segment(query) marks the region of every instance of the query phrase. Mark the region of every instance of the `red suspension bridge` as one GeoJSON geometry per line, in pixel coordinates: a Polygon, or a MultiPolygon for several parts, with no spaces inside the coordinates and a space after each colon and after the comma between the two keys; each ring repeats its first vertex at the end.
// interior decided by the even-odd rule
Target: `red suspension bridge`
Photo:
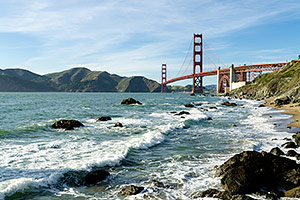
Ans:
{"type": "Polygon", "coordinates": [[[278,63],[259,64],[249,65],[233,66],[227,67],[217,56],[209,46],[205,40],[203,40],[203,34],[194,34],[193,40],[191,42],[188,50],[182,65],[179,71],[175,77],[171,79],[167,80],[167,65],[162,63],[161,74],[161,92],[167,92],[167,88],[166,85],[170,83],[187,79],[193,79],[193,84],[192,93],[203,93],[203,77],[217,75],[217,93],[222,93],[227,92],[247,84],[247,83],[252,81],[256,76],[260,75],[264,71],[276,71],[280,70],[283,66],[287,64],[286,62],[278,63]],[[193,52],[192,57],[184,72],[185,73],[190,67],[191,62],[193,62],[192,69],[192,73],[190,74],[179,76],[179,74],[186,62],[186,60],[190,52],[192,45],[193,47],[193,52]],[[213,60],[209,55],[204,49],[204,42],[211,51],[218,62],[220,62],[223,67],[218,67],[213,60]],[[210,67],[204,68],[203,60],[203,52],[214,67],[213,71],[210,67]],[[206,68],[209,69],[211,70],[206,70],[206,68]]]}

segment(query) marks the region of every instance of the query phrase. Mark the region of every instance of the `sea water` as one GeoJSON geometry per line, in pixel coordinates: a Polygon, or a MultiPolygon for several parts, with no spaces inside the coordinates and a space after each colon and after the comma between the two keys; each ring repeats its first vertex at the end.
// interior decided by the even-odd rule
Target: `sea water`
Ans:
{"type": "Polygon", "coordinates": [[[0,93],[0,199],[125,199],[192,199],[196,195],[209,188],[221,189],[220,179],[214,176],[217,166],[221,164],[232,155],[246,150],[267,151],[284,143],[286,137],[292,137],[286,126],[291,121],[289,115],[277,114],[280,112],[266,107],[257,107],[264,102],[244,100],[229,100],[225,97],[219,97],[211,95],[201,96],[192,96],[180,93],[31,93],[0,93]],[[64,183],[65,173],[79,171],[91,171],[95,169],[105,169],[111,174],[108,178],[98,184],[89,186],[71,186],[64,183]],[[61,119],[73,119],[81,121],[85,126],[71,130],[52,129],[51,125],[56,121],[61,119]],[[129,197],[125,197],[119,194],[121,187],[134,184],[145,188],[141,194],[129,197]],[[143,105],[120,105],[122,99],[132,97],[140,101],[143,105]],[[96,118],[109,115],[113,120],[97,123],[96,118]],[[165,187],[156,187],[148,183],[152,180],[162,182],[165,187]],[[220,104],[225,101],[235,102],[237,107],[227,107],[220,104]],[[186,103],[203,104],[194,108],[183,107],[186,103]],[[189,115],[174,115],[181,111],[188,111],[189,115]],[[114,127],[116,122],[121,122],[124,127],[114,127]]]}

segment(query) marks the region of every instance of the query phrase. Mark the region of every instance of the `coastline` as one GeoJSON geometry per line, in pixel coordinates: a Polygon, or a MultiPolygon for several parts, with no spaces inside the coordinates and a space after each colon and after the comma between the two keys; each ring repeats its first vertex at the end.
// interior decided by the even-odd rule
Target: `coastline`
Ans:
{"type": "Polygon", "coordinates": [[[274,98],[269,98],[271,99],[267,99],[265,104],[264,105],[268,107],[274,108],[274,109],[283,111],[285,111],[281,113],[283,114],[287,114],[291,115],[291,119],[295,120],[289,124],[288,125],[288,126],[300,128],[300,104],[298,103],[292,103],[283,105],[279,107],[271,103],[273,99],[274,98]]]}

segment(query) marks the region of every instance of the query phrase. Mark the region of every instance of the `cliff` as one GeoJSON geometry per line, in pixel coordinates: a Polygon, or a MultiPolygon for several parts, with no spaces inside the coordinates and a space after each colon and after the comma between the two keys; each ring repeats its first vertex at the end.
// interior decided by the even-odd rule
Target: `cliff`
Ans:
{"type": "Polygon", "coordinates": [[[279,106],[285,104],[292,103],[296,103],[300,102],[300,59],[289,62],[285,67],[279,71],[264,74],[256,78],[252,83],[237,89],[230,92],[231,96],[238,98],[260,99],[269,98],[271,99],[271,103],[279,106]]]}

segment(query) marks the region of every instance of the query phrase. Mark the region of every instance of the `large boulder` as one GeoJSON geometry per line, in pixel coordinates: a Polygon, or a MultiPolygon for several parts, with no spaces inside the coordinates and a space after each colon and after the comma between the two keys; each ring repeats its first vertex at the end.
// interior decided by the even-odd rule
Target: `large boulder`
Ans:
{"type": "Polygon", "coordinates": [[[134,195],[138,194],[144,190],[144,187],[141,187],[133,185],[128,185],[130,186],[126,186],[121,189],[120,194],[126,196],[134,195]]]}
{"type": "Polygon", "coordinates": [[[180,112],[174,115],[182,116],[180,115],[189,115],[190,113],[186,111],[182,111],[180,112]]]}
{"type": "Polygon", "coordinates": [[[84,126],[82,123],[76,120],[60,120],[58,121],[53,124],[52,123],[52,128],[57,129],[61,129],[72,130],[76,127],[79,127],[84,126]]]}
{"type": "Polygon", "coordinates": [[[132,105],[130,104],[135,104],[142,105],[142,103],[132,98],[126,98],[128,99],[123,99],[121,103],[121,104],[132,105]]]}
{"type": "Polygon", "coordinates": [[[123,124],[119,122],[118,122],[113,126],[116,127],[123,127],[123,124]]]}
{"type": "Polygon", "coordinates": [[[284,157],[276,156],[270,153],[264,152],[260,153],[255,151],[245,151],[232,157],[223,164],[217,169],[216,176],[222,177],[221,184],[224,190],[229,192],[232,194],[246,194],[259,191],[262,187],[263,188],[271,190],[275,190],[279,187],[286,189],[297,186],[299,184],[297,179],[295,178],[299,168],[299,165],[294,161],[284,157]],[[292,171],[296,169],[296,172],[292,171]]]}

